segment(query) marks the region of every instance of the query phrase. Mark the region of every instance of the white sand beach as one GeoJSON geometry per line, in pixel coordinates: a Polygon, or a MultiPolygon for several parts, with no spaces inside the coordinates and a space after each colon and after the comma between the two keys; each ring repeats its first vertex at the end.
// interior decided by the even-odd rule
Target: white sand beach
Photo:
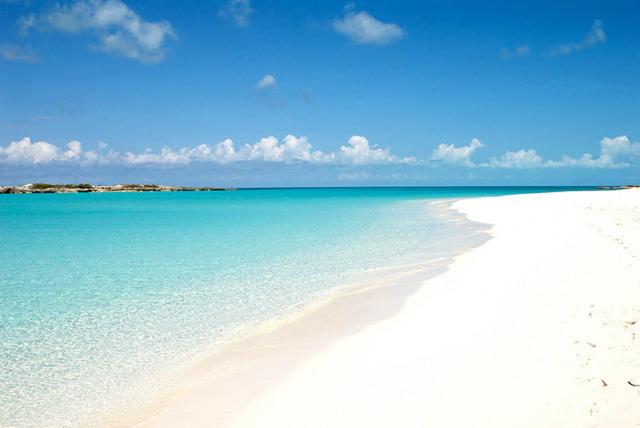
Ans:
{"type": "MultiPolygon", "coordinates": [[[[202,382],[159,405],[140,426],[325,427],[637,427],[640,422],[640,189],[534,194],[460,200],[452,206],[474,221],[490,224],[490,241],[457,257],[445,272],[428,279],[407,298],[393,303],[393,310],[350,329],[341,322],[351,322],[345,311],[358,306],[357,293],[342,301],[342,313],[333,302],[317,310],[314,322],[294,321],[267,334],[277,346],[249,348],[230,356],[222,368],[237,373],[241,364],[243,376],[230,375],[223,381],[202,369],[202,382]],[[321,342],[300,340],[326,328],[345,333],[326,336],[321,342]]],[[[384,308],[386,298],[383,292],[369,302],[384,308]]]]}

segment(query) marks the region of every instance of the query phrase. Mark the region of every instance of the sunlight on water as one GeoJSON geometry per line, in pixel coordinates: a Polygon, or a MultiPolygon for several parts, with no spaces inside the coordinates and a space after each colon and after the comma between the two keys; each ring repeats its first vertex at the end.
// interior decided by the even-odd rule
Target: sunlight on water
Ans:
{"type": "Polygon", "coordinates": [[[425,199],[474,195],[526,192],[534,190],[334,189],[291,189],[205,193],[6,195],[0,197],[0,257],[3,261],[0,290],[0,425],[16,426],[75,425],[150,393],[159,372],[176,367],[211,349],[230,333],[285,312],[334,287],[350,282],[368,269],[423,261],[451,254],[465,245],[465,227],[430,214],[425,199]]]}

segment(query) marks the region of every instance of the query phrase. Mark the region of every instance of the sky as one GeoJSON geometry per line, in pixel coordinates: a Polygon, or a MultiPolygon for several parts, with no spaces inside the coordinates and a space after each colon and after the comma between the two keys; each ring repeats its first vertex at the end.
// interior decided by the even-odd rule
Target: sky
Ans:
{"type": "Polygon", "coordinates": [[[636,1],[378,1],[374,2],[223,0],[218,1],[64,0],[56,1],[0,0],[0,186],[33,182],[150,183],[244,187],[289,186],[594,185],[640,183],[640,3],[636,1]]]}

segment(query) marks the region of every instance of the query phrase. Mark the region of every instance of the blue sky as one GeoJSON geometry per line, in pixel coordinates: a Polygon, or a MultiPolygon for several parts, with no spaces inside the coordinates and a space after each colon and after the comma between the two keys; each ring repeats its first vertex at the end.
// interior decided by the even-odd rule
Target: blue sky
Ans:
{"type": "Polygon", "coordinates": [[[110,182],[135,181],[238,186],[356,185],[455,185],[620,184],[640,181],[640,4],[636,1],[495,2],[447,1],[372,2],[223,0],[203,2],[109,0],[39,1],[0,0],[0,183],[9,184],[37,181],[75,181],[110,182]]]}

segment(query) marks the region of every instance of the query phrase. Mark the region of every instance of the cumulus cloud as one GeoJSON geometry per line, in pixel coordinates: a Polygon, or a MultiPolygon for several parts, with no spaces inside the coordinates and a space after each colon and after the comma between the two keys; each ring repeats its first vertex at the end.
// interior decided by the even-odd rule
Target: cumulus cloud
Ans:
{"type": "Polygon", "coordinates": [[[4,45],[0,46],[0,55],[3,59],[7,61],[29,63],[35,63],[39,60],[37,56],[34,52],[27,48],[22,47],[17,45],[9,44],[4,45]]]}
{"type": "Polygon", "coordinates": [[[614,138],[604,137],[600,143],[600,153],[596,155],[585,153],[578,157],[574,157],[566,155],[557,160],[546,160],[533,149],[522,149],[506,152],[485,162],[475,162],[472,157],[476,151],[485,146],[477,139],[473,139],[469,145],[463,146],[456,146],[452,144],[441,144],[432,152],[431,161],[438,163],[442,163],[473,168],[531,169],[536,168],[554,168],[571,167],[594,168],[615,168],[628,167],[640,158],[640,142],[632,143],[627,136],[619,136],[614,138]]]}
{"type": "Polygon", "coordinates": [[[379,20],[364,11],[356,12],[350,11],[340,18],[335,18],[332,23],[332,26],[335,31],[348,37],[356,43],[365,44],[376,44],[380,45],[390,43],[402,38],[405,34],[404,30],[399,26],[393,23],[386,23],[379,20]]]}
{"type": "Polygon", "coordinates": [[[633,158],[640,157],[640,142],[632,143],[626,135],[613,138],[605,138],[601,140],[601,150],[602,156],[607,156],[614,159],[623,156],[629,156],[633,158]]]}
{"type": "Polygon", "coordinates": [[[257,82],[256,87],[259,90],[263,90],[271,87],[275,87],[276,83],[276,80],[274,76],[270,74],[266,74],[257,82]]]}
{"type": "Polygon", "coordinates": [[[197,162],[209,162],[221,164],[240,162],[299,162],[313,164],[362,166],[367,165],[398,165],[419,164],[428,166],[445,164],[467,168],[520,169],[549,168],[622,168],[634,165],[640,160],[640,142],[631,142],[627,136],[607,137],[600,140],[600,154],[585,153],[577,157],[565,155],[559,159],[545,159],[533,149],[523,149],[508,151],[487,161],[475,162],[472,158],[476,151],[485,146],[477,139],[473,139],[467,146],[455,146],[451,144],[440,144],[433,152],[429,161],[421,161],[413,157],[400,157],[391,153],[390,148],[381,148],[371,144],[365,136],[354,135],[335,151],[314,150],[307,138],[302,136],[287,135],[281,140],[271,136],[265,137],[253,144],[247,144],[237,147],[231,139],[226,139],[215,144],[203,144],[175,149],[166,146],[158,151],[147,149],[141,152],[129,152],[121,153],[108,148],[106,144],[100,142],[96,150],[84,150],[80,141],[72,140],[62,147],[43,141],[34,142],[28,137],[10,143],[4,147],[0,146],[0,163],[42,165],[52,163],[87,165],[185,165],[197,162]]]}
{"type": "Polygon", "coordinates": [[[62,5],[58,4],[51,10],[38,16],[31,15],[21,18],[19,22],[21,33],[26,34],[32,29],[58,31],[71,34],[90,33],[94,35],[97,41],[94,46],[97,49],[147,63],[156,63],[165,58],[165,46],[168,40],[175,38],[176,34],[169,22],[165,21],[152,22],[144,20],[123,2],[119,0],[77,0],[71,3],[62,5]]]}
{"type": "Polygon", "coordinates": [[[343,160],[347,163],[358,164],[373,164],[396,163],[411,163],[417,160],[412,157],[399,158],[391,154],[389,149],[384,149],[372,146],[366,138],[362,136],[354,135],[348,140],[347,144],[340,147],[339,158],[343,160]]]}
{"type": "Polygon", "coordinates": [[[614,138],[604,137],[600,143],[600,153],[596,156],[590,153],[585,153],[578,157],[574,157],[566,155],[558,160],[545,160],[533,149],[514,151],[516,152],[509,151],[497,158],[493,158],[488,162],[479,165],[494,168],[550,168],[573,167],[596,168],[616,168],[627,167],[640,157],[640,142],[632,143],[627,136],[619,136],[614,138]]]}
{"type": "Polygon", "coordinates": [[[600,145],[600,153],[597,157],[589,153],[586,153],[577,158],[565,156],[559,161],[548,161],[547,164],[552,167],[565,166],[571,166],[595,168],[617,168],[628,167],[640,158],[640,142],[632,143],[627,136],[619,136],[612,138],[606,137],[601,140],[600,145]]]}
{"type": "Polygon", "coordinates": [[[45,164],[53,162],[76,162],[86,165],[90,164],[111,165],[139,165],[152,164],[185,165],[194,162],[213,162],[222,164],[245,161],[262,162],[301,162],[317,164],[349,164],[353,165],[376,164],[397,164],[414,162],[415,158],[402,158],[390,153],[390,149],[383,149],[370,145],[366,137],[354,136],[336,152],[325,152],[313,149],[307,138],[288,135],[280,141],[272,136],[261,138],[258,142],[237,148],[231,139],[226,139],[214,145],[203,144],[193,147],[185,147],[175,150],[169,147],[164,147],[158,152],[148,149],[138,153],[130,152],[121,153],[111,150],[107,151],[107,146],[101,143],[97,150],[83,151],[81,143],[75,140],[68,143],[65,150],[46,142],[32,143],[28,137],[0,148],[0,162],[22,164],[45,164]]]}
{"type": "Polygon", "coordinates": [[[62,159],[67,160],[75,160],[80,158],[82,154],[82,145],[78,140],[73,140],[66,144],[68,149],[62,155],[62,159]]]}
{"type": "Polygon", "coordinates": [[[431,160],[433,161],[465,166],[473,166],[473,162],[471,161],[471,157],[475,151],[483,147],[483,145],[476,137],[466,146],[459,146],[457,147],[452,144],[439,144],[436,149],[432,153],[431,160]]]}
{"type": "Polygon", "coordinates": [[[236,154],[233,141],[230,139],[226,139],[221,142],[217,144],[214,150],[214,158],[219,160],[219,162],[223,163],[227,163],[231,162],[235,160],[236,154]]]}
{"type": "Polygon", "coordinates": [[[526,57],[530,55],[531,51],[527,44],[523,44],[514,48],[509,48],[503,47],[500,52],[502,59],[509,59],[526,57]]]}
{"type": "Polygon", "coordinates": [[[531,149],[526,150],[523,149],[515,151],[508,151],[501,155],[499,158],[490,160],[486,166],[494,168],[515,168],[519,169],[526,168],[536,168],[544,165],[544,160],[535,150],[531,149]]]}
{"type": "Polygon", "coordinates": [[[93,152],[83,152],[81,142],[73,140],[66,144],[66,150],[44,141],[32,142],[28,136],[21,140],[12,142],[6,147],[0,147],[0,162],[34,164],[44,164],[56,161],[88,161],[86,154],[89,153],[89,157],[93,156],[93,152]]]}
{"type": "Polygon", "coordinates": [[[594,47],[598,45],[606,42],[606,34],[601,20],[595,20],[589,31],[581,41],[563,44],[552,48],[550,52],[553,56],[569,55],[578,51],[594,47]]]}
{"type": "Polygon", "coordinates": [[[321,151],[313,151],[311,145],[306,137],[296,137],[292,135],[287,135],[283,140],[281,145],[275,137],[269,137],[263,138],[257,143],[253,145],[245,145],[239,154],[239,161],[243,159],[265,161],[302,161],[316,163],[326,163],[334,161],[335,157],[332,153],[325,153],[321,151]]]}
{"type": "Polygon", "coordinates": [[[234,22],[237,27],[243,28],[248,26],[250,22],[250,18],[254,11],[251,6],[251,0],[229,0],[218,12],[218,16],[230,19],[234,22]]]}
{"type": "Polygon", "coordinates": [[[13,163],[31,163],[36,164],[47,163],[56,159],[58,151],[56,146],[43,141],[32,143],[30,137],[26,137],[21,140],[12,142],[6,147],[0,147],[0,157],[4,160],[13,163]]]}

